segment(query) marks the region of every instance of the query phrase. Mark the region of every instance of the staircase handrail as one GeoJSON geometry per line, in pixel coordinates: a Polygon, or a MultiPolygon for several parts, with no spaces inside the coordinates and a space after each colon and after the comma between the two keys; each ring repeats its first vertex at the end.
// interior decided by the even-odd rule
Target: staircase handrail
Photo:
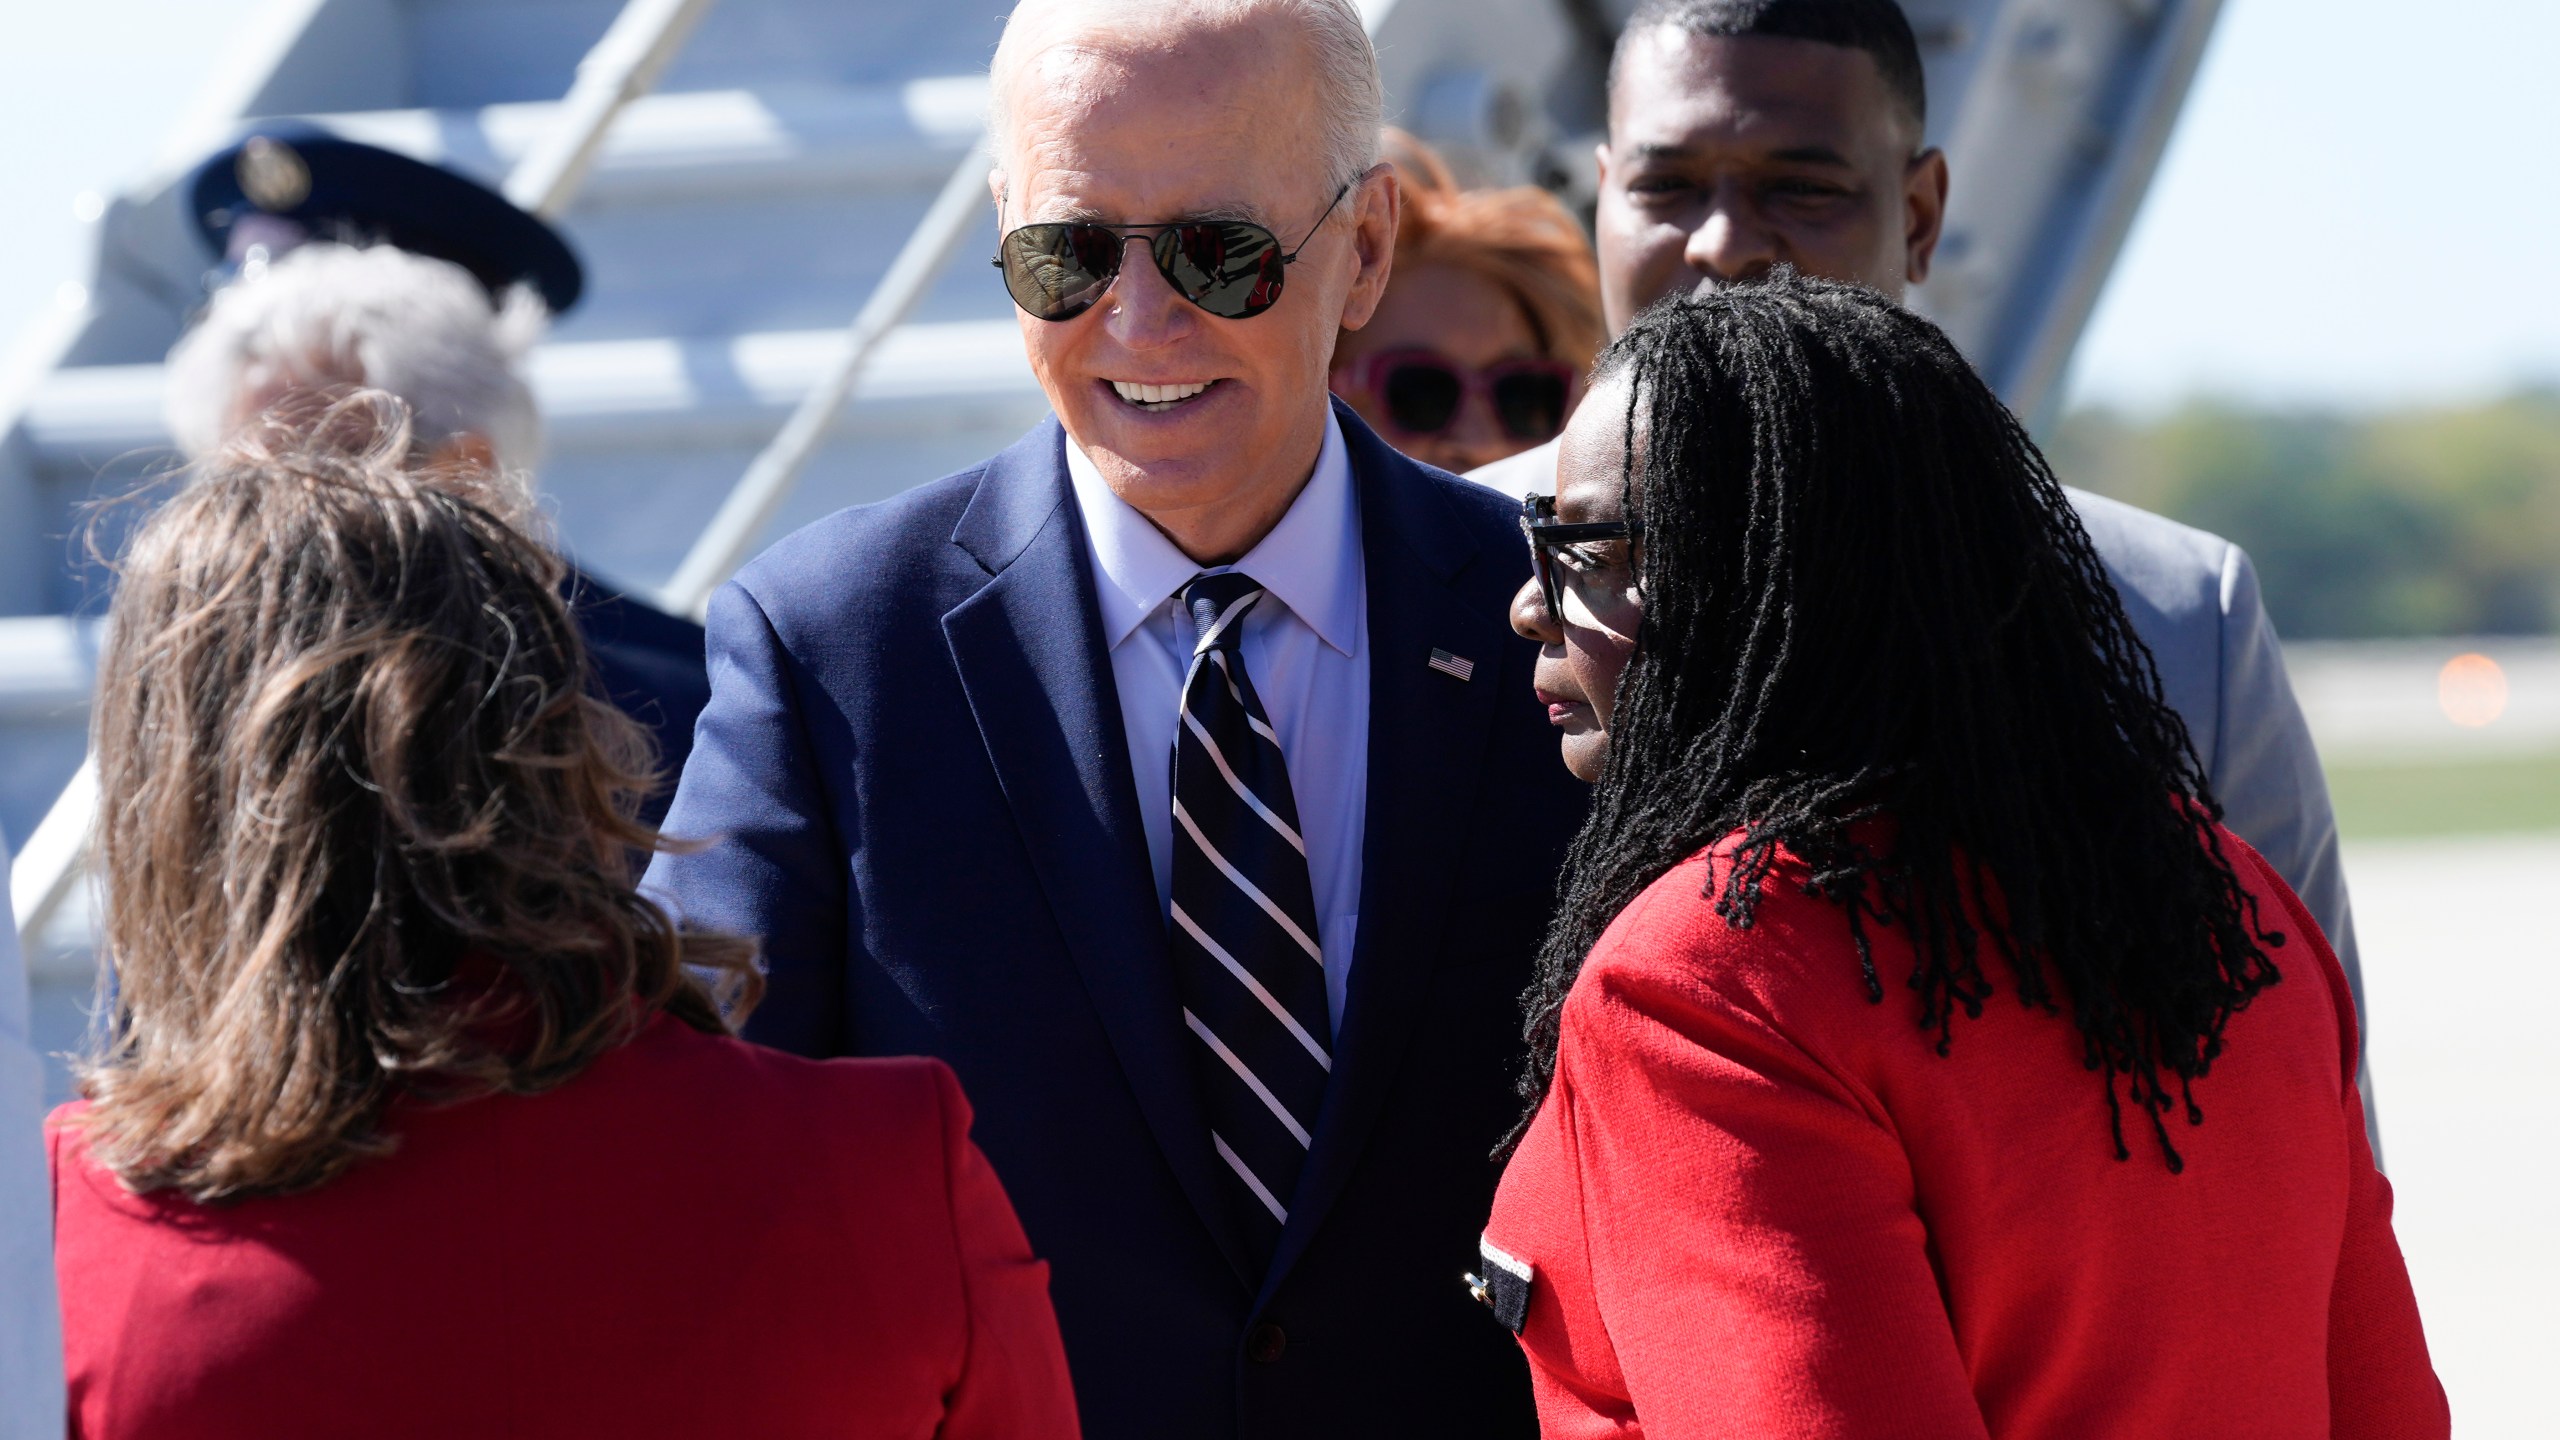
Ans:
{"type": "Polygon", "coordinates": [[[606,33],[579,62],[573,84],[561,103],[561,116],[512,170],[504,187],[508,200],[550,221],[564,213],[586,178],[616,119],[632,102],[649,94],[715,0],[628,0],[606,33]]]}
{"type": "Polygon", "coordinates": [[[672,613],[702,619],[712,594],[745,562],[766,527],[790,495],[883,341],[909,316],[971,231],[980,207],[988,204],[989,143],[983,135],[961,158],[926,213],[848,327],[840,354],[742,475],[661,592],[660,604],[672,613]]]}

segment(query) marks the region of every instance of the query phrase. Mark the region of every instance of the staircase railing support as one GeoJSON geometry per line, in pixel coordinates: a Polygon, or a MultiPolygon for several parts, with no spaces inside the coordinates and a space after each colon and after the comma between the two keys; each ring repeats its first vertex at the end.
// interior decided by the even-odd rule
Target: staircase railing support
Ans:
{"type": "Polygon", "coordinates": [[[988,204],[989,146],[983,137],[960,160],[933,203],[851,323],[836,360],[740,478],[661,593],[661,604],[673,613],[702,619],[712,594],[744,563],[767,525],[792,492],[882,342],[913,311],[969,232],[980,208],[988,204]]]}

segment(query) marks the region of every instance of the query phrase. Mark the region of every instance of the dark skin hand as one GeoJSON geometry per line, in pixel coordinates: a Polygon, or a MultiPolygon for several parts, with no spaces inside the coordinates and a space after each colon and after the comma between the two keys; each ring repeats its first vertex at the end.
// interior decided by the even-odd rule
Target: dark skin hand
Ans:
{"type": "Polygon", "coordinates": [[[1750,282],[1782,263],[1813,276],[1865,285],[1898,301],[1928,274],[1944,218],[1949,172],[1940,151],[1921,151],[1918,123],[1893,96],[1873,58],[1861,50],[1797,39],[1699,37],[1667,26],[1629,37],[1611,97],[1610,139],[1599,150],[1601,177],[1595,226],[1604,305],[1612,334],[1624,329],[1644,307],[1670,294],[1750,282]]]}
{"type": "MultiPolygon", "coordinates": [[[[1541,646],[1533,677],[1539,698],[1562,735],[1562,755],[1569,772],[1588,783],[1599,777],[1620,677],[1633,656],[1642,609],[1634,543],[1617,540],[1575,546],[1550,555],[1562,582],[1563,614],[1551,617],[1540,584],[1533,578],[1516,594],[1511,614],[1514,630],[1541,646]]],[[[1568,424],[1559,447],[1557,519],[1569,525],[1623,519],[1624,425],[1632,390],[1620,375],[1594,388],[1568,424]]]]}

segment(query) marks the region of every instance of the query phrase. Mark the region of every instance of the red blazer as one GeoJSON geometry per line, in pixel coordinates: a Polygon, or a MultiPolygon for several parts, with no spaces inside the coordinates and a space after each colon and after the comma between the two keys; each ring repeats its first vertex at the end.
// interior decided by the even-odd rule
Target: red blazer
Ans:
{"type": "Polygon", "coordinates": [[[397,1150],[308,1193],[203,1207],[169,1191],[136,1197],[88,1158],[71,1106],[56,1114],[50,1139],[73,1436],[110,1437],[418,1436],[1074,1437],[1078,1425],[1046,1282],[996,1178],[968,1137],[969,1110],[950,1071],[934,1060],[802,1061],[660,1018],[566,1085],[541,1095],[394,1108],[397,1150]]]}
{"type": "Polygon", "coordinates": [[[2296,899],[2239,840],[2221,837],[2285,947],[2272,952],[2284,977],[2229,1023],[2227,1052],[2194,1091],[2206,1122],[2169,1121],[2186,1170],[2171,1175],[2139,1114],[2127,1115],[2128,1162],[2115,1159],[2103,1094],[2071,1021],[1996,996],[1978,1021],[1958,1017],[1947,1057],[1918,1029],[1902,932],[1868,926],[1887,1000],[1869,1003],[1843,912],[1800,891],[1804,868],[1788,861],[1770,878],[1752,930],[1734,931],[1703,900],[1709,857],[1694,858],[1647,889],[1600,939],[1567,1001],[1556,1081],[1501,1183],[1486,1239],[1496,1301],[1526,1299],[1524,1344],[1549,1440],[1605,1436],[1984,1437],[2078,1440],[2088,1436],[2443,1437],[2449,1422],[2359,1112],[2354,1016],[2340,968],[2296,899]]]}

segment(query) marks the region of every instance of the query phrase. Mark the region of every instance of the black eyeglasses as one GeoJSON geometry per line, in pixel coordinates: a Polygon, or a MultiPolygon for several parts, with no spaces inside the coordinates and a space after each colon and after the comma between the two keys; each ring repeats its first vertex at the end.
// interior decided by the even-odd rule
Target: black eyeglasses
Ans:
{"type": "Polygon", "coordinates": [[[1550,552],[1581,544],[1637,539],[1641,529],[1634,521],[1626,520],[1568,524],[1558,521],[1554,496],[1532,493],[1524,496],[1518,523],[1529,544],[1533,572],[1542,590],[1550,624],[1562,625],[1562,581],[1550,552]]]}
{"type": "Polygon", "coordinates": [[[1116,226],[1085,222],[1046,222],[1024,225],[1004,234],[993,264],[1002,270],[1009,295],[1024,312],[1044,321],[1066,321],[1084,313],[1101,299],[1123,267],[1127,241],[1145,235],[1156,267],[1174,291],[1210,314],[1227,319],[1250,318],[1270,309],[1283,292],[1285,273],[1358,180],[1344,184],[1296,249],[1281,252],[1275,233],[1258,224],[1232,220],[1177,221],[1116,226]]]}

